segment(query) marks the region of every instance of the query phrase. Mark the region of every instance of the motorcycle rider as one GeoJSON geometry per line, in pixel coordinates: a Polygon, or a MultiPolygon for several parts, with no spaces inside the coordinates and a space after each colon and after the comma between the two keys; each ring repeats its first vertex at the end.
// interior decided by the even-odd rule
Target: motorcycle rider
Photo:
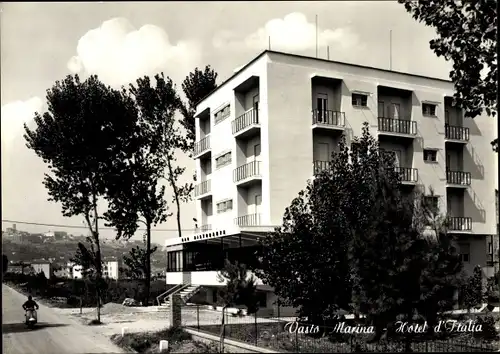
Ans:
{"type": "MultiPolygon", "coordinates": [[[[28,295],[28,299],[22,306],[25,311],[26,311],[29,309],[34,309],[38,310],[39,308],[38,304],[33,300],[31,294],[29,297],[28,295]]],[[[32,315],[36,320],[36,312],[33,312],[32,315]]]]}

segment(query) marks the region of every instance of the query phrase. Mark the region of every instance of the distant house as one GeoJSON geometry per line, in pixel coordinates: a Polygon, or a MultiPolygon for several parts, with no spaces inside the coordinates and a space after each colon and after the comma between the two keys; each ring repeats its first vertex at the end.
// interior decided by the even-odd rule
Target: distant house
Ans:
{"type": "MultiPolygon", "coordinates": [[[[103,277],[105,278],[114,279],[118,280],[120,277],[120,273],[121,261],[116,258],[104,258],[103,261],[103,277]]],[[[71,266],[72,272],[72,278],[76,279],[80,279],[83,277],[82,272],[82,268],[80,265],[76,265],[72,264],[71,266]]]]}
{"type": "Polygon", "coordinates": [[[104,265],[103,270],[103,276],[106,278],[114,279],[118,280],[120,276],[120,272],[119,270],[121,266],[121,261],[116,258],[105,258],[103,261],[104,265]]]}
{"type": "Polygon", "coordinates": [[[37,261],[31,263],[31,266],[36,274],[43,273],[44,273],[46,278],[49,279],[54,275],[53,267],[51,263],[47,261],[37,261]]]}

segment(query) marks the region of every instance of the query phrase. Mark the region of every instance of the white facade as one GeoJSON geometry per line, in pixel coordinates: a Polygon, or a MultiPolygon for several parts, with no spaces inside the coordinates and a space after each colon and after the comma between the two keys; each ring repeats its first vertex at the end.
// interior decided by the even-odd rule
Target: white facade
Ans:
{"type": "MultiPolygon", "coordinates": [[[[440,209],[453,217],[452,228],[458,237],[466,269],[470,271],[478,264],[486,266],[490,236],[496,234],[495,191],[497,176],[497,161],[490,144],[496,133],[496,120],[485,115],[472,119],[464,118],[462,112],[452,106],[453,84],[449,81],[270,51],[265,51],[220,86],[197,105],[195,158],[198,183],[195,200],[200,231],[195,235],[166,240],[169,250],[181,249],[181,244],[210,240],[230,235],[242,235],[247,239],[281,224],[284,211],[313,175],[313,167],[320,169],[326,167],[342,133],[350,144],[354,136],[360,136],[363,122],[368,122],[371,134],[379,139],[381,146],[395,154],[408,188],[434,188],[440,209]]],[[[183,272],[183,280],[202,285],[215,285],[215,275],[208,272],[183,272]]],[[[168,272],[167,283],[178,282],[179,273],[168,272]]]]}
{"type": "MultiPolygon", "coordinates": [[[[119,275],[120,263],[118,260],[107,260],[103,262],[103,277],[106,278],[115,279],[119,279],[119,275]]],[[[82,274],[82,267],[78,265],[68,265],[71,267],[72,271],[72,278],[75,279],[80,279],[83,277],[82,274]]]]}

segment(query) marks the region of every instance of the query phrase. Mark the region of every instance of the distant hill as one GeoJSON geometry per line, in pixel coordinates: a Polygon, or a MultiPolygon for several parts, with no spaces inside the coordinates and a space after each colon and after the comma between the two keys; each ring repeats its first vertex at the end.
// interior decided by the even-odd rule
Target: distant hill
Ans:
{"type": "MultiPolygon", "coordinates": [[[[44,243],[37,243],[19,242],[3,236],[2,241],[2,252],[7,256],[9,261],[20,262],[18,261],[29,262],[44,259],[46,260],[53,259],[53,262],[63,265],[68,262],[74,255],[77,249],[78,240],[61,240],[44,243]]],[[[105,239],[101,246],[102,257],[114,257],[122,259],[123,255],[128,253],[130,249],[136,246],[143,246],[142,240],[132,240],[126,243],[116,242],[105,239]]],[[[158,250],[152,255],[152,271],[160,272],[166,269],[166,252],[162,252],[162,246],[155,244],[152,246],[158,246],[158,250]]]]}

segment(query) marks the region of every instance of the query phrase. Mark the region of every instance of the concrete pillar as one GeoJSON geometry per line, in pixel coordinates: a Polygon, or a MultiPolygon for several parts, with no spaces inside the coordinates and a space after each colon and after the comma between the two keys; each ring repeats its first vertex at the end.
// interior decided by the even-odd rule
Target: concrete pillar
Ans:
{"type": "Polygon", "coordinates": [[[170,306],[170,324],[172,328],[177,328],[181,327],[182,323],[181,314],[181,310],[182,302],[181,298],[179,294],[171,294],[169,298],[170,306]]]}

